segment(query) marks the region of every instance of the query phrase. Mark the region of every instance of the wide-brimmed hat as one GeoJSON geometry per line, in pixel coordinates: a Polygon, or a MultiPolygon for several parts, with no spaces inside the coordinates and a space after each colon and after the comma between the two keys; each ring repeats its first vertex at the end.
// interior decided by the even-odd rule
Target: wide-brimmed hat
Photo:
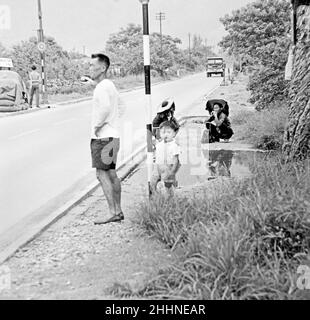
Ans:
{"type": "Polygon", "coordinates": [[[165,100],[159,105],[157,113],[162,113],[171,109],[174,103],[174,100],[171,98],[169,98],[165,100]]]}
{"type": "Polygon", "coordinates": [[[229,115],[229,109],[228,102],[222,99],[215,99],[207,101],[206,105],[206,109],[210,114],[214,109],[214,105],[219,105],[223,113],[225,113],[228,117],[229,115]]]}

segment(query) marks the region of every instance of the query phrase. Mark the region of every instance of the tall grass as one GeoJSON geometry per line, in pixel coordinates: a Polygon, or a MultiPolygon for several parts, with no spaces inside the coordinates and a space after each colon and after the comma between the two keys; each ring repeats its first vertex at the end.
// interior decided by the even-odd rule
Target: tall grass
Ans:
{"type": "Polygon", "coordinates": [[[192,197],[177,197],[168,201],[159,196],[142,204],[138,211],[139,218],[137,222],[145,231],[154,236],[175,252],[177,256],[176,263],[159,274],[157,278],[149,282],[138,294],[143,297],[177,299],[296,299],[302,297],[303,293],[296,288],[297,268],[309,253],[310,239],[310,161],[295,163],[284,163],[281,158],[273,157],[256,163],[253,169],[254,176],[245,180],[238,180],[220,184],[216,187],[212,184],[192,197]]]}
{"type": "Polygon", "coordinates": [[[232,122],[237,128],[236,134],[240,139],[252,144],[257,148],[268,150],[277,150],[281,149],[288,116],[287,106],[282,105],[280,106],[275,106],[271,109],[265,109],[261,111],[251,112],[240,112],[233,116],[232,122]]]}

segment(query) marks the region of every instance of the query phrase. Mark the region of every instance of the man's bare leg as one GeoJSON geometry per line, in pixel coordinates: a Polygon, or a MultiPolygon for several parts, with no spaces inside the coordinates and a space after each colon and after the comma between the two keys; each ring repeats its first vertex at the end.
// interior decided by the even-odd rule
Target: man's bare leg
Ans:
{"type": "Polygon", "coordinates": [[[113,190],[113,195],[114,203],[116,211],[116,214],[118,214],[122,212],[121,203],[121,184],[120,180],[117,175],[115,170],[110,170],[109,172],[110,178],[112,182],[113,190]]]}
{"type": "Polygon", "coordinates": [[[114,186],[111,179],[109,172],[110,171],[106,171],[98,169],[96,170],[97,178],[99,181],[103,190],[103,192],[107,200],[111,217],[117,214],[115,205],[114,196],[114,186]]]}

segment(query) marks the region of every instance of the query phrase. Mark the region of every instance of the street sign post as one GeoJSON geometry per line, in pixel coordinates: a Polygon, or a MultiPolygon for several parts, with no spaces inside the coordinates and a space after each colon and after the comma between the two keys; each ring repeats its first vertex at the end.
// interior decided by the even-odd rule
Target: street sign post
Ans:
{"type": "Polygon", "coordinates": [[[44,42],[39,42],[37,46],[38,50],[42,53],[45,52],[46,48],[46,46],[44,42]]]}
{"type": "Polygon", "coordinates": [[[147,156],[148,178],[148,187],[149,197],[151,194],[151,179],[153,167],[153,156],[152,133],[152,112],[151,89],[151,77],[150,68],[151,70],[150,61],[150,50],[149,27],[149,19],[148,8],[149,0],[138,0],[142,3],[143,19],[143,34],[144,62],[145,84],[145,90],[147,113],[147,123],[146,127],[147,131],[147,156]]]}
{"type": "Polygon", "coordinates": [[[43,102],[44,104],[48,104],[48,96],[46,88],[47,80],[46,73],[45,58],[45,54],[46,46],[44,42],[44,37],[42,19],[42,13],[41,0],[38,0],[38,14],[39,20],[38,41],[38,45],[37,47],[40,52],[41,60],[41,68],[42,88],[42,92],[43,102]]]}

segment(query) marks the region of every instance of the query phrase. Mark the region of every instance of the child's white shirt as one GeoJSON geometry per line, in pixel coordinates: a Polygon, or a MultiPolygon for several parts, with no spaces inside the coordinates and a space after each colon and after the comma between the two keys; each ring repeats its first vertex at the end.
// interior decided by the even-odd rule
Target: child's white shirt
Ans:
{"type": "Polygon", "coordinates": [[[175,141],[175,140],[170,141],[172,142],[167,142],[163,141],[159,142],[156,146],[156,164],[159,165],[170,165],[174,164],[174,157],[178,155],[180,155],[181,151],[179,146],[175,141]]]}

